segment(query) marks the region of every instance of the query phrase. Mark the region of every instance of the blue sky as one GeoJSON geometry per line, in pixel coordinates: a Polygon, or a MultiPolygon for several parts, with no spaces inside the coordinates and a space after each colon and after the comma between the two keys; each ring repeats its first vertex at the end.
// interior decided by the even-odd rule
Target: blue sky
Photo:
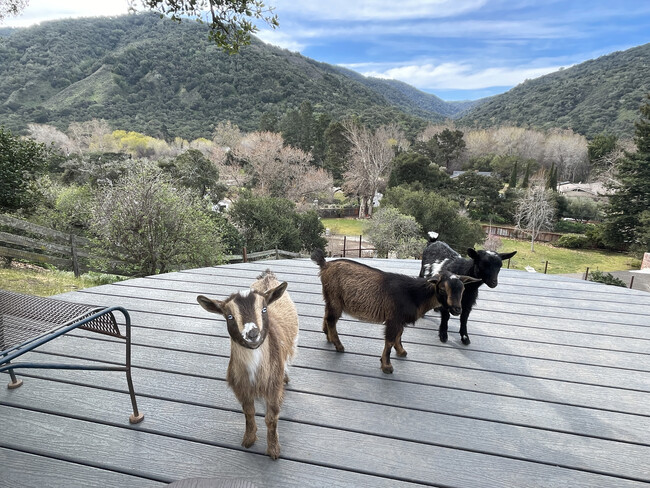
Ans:
{"type": "MultiPolygon", "coordinates": [[[[265,0],[266,4],[274,6],[281,26],[274,31],[261,24],[258,36],[265,41],[327,63],[341,65],[367,75],[398,79],[447,100],[475,99],[504,92],[528,78],[534,78],[599,56],[650,42],[650,0],[591,1],[577,0],[333,0],[265,0]]],[[[83,0],[31,0],[22,17],[7,20],[4,25],[25,25],[41,20],[74,16],[115,15],[127,12],[126,0],[105,0],[98,2],[83,0]]]]}

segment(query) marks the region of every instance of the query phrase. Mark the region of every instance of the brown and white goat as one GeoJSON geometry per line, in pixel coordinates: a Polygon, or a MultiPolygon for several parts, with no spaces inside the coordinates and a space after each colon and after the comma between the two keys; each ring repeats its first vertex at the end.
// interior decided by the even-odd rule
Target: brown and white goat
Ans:
{"type": "Polygon", "coordinates": [[[338,352],[343,352],[344,348],[338,336],[336,324],[343,312],[361,320],[385,324],[385,344],[381,359],[381,368],[384,373],[393,373],[393,367],[389,358],[393,347],[399,357],[408,355],[401,342],[401,337],[406,324],[412,324],[425,315],[426,311],[439,309],[444,305],[455,315],[461,314],[461,302],[464,284],[478,280],[443,271],[427,279],[386,272],[346,259],[326,261],[322,250],[318,249],[312,253],[311,258],[320,268],[319,273],[325,305],[323,328],[329,342],[333,343],[338,352]]]}
{"type": "Polygon", "coordinates": [[[210,299],[202,295],[197,297],[199,304],[207,311],[225,316],[228,332],[231,338],[231,354],[226,377],[228,384],[241,404],[246,420],[246,428],[242,443],[247,449],[257,440],[254,402],[257,397],[266,400],[267,454],[273,459],[278,459],[280,452],[279,437],[277,431],[278,418],[284,395],[284,386],[289,380],[286,370],[288,364],[296,353],[298,336],[298,317],[294,304],[286,291],[287,283],[278,281],[272,272],[268,269],[251,285],[250,289],[231,294],[228,298],[222,301],[210,299]]]}

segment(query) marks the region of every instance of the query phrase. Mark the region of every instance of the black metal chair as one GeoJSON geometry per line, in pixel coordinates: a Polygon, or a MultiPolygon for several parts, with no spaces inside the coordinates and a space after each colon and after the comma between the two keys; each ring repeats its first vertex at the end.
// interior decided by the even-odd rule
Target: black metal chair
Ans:
{"type": "Polygon", "coordinates": [[[131,374],[131,325],[129,313],[123,307],[99,307],[68,302],[51,298],[38,297],[0,290],[0,372],[8,371],[11,378],[8,388],[13,389],[20,387],[23,381],[16,378],[14,370],[18,368],[97,370],[126,372],[127,380],[133,411],[128,420],[132,423],[139,423],[145,417],[138,410],[131,374]],[[107,335],[124,340],[126,349],[125,365],[70,364],[16,363],[12,361],[22,355],[76,328],[107,335]],[[121,334],[114,315],[115,310],[121,312],[125,319],[125,335],[121,334]]]}

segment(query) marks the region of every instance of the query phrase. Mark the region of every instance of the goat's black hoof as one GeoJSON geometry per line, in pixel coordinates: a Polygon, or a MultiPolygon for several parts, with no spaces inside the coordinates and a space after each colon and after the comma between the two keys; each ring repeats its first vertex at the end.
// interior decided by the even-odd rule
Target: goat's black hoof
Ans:
{"type": "Polygon", "coordinates": [[[392,374],[393,372],[393,367],[390,363],[389,365],[382,365],[381,368],[382,372],[386,374],[392,374]]]}
{"type": "Polygon", "coordinates": [[[439,333],[439,336],[440,340],[442,343],[446,343],[448,339],[448,337],[447,333],[439,333]]]}
{"type": "Polygon", "coordinates": [[[461,335],[461,340],[462,344],[467,345],[469,345],[471,343],[470,338],[466,335],[462,336],[461,335]]]}

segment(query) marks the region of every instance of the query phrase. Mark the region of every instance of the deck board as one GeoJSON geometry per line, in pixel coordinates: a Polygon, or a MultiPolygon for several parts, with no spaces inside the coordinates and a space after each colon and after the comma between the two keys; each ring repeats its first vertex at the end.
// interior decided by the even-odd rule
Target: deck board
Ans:
{"type": "MultiPolygon", "coordinates": [[[[344,316],[338,329],[347,352],[337,354],[321,332],[323,304],[317,267],[307,259],[246,263],[184,271],[121,282],[66,294],[58,298],[84,303],[125,306],[133,316],[133,377],[144,422],[135,426],[128,425],[129,403],[125,380],[120,373],[49,370],[18,371],[26,383],[18,390],[0,389],[0,422],[5,427],[0,438],[0,480],[11,479],[14,485],[37,486],[56,468],[51,486],[63,486],[66,478],[85,486],[156,486],[186,477],[243,477],[261,486],[434,486],[465,487],[648,486],[650,478],[650,294],[557,276],[502,270],[498,288],[482,289],[469,323],[472,345],[460,345],[457,319],[450,321],[450,341],[444,345],[437,340],[438,314],[430,313],[403,333],[408,357],[394,359],[395,374],[386,376],[379,368],[383,328],[344,316]],[[204,312],[196,302],[196,294],[221,297],[246,287],[267,267],[287,282],[300,316],[299,355],[293,363],[279,427],[282,456],[276,463],[263,454],[266,446],[262,404],[257,407],[259,441],[249,450],[240,447],[244,426],[243,413],[225,381],[230,344],[223,319],[204,312]]],[[[31,361],[114,361],[121,358],[123,347],[108,338],[77,330],[30,353],[31,361]]],[[[415,276],[419,271],[418,261],[364,259],[365,264],[415,276]]]]}

